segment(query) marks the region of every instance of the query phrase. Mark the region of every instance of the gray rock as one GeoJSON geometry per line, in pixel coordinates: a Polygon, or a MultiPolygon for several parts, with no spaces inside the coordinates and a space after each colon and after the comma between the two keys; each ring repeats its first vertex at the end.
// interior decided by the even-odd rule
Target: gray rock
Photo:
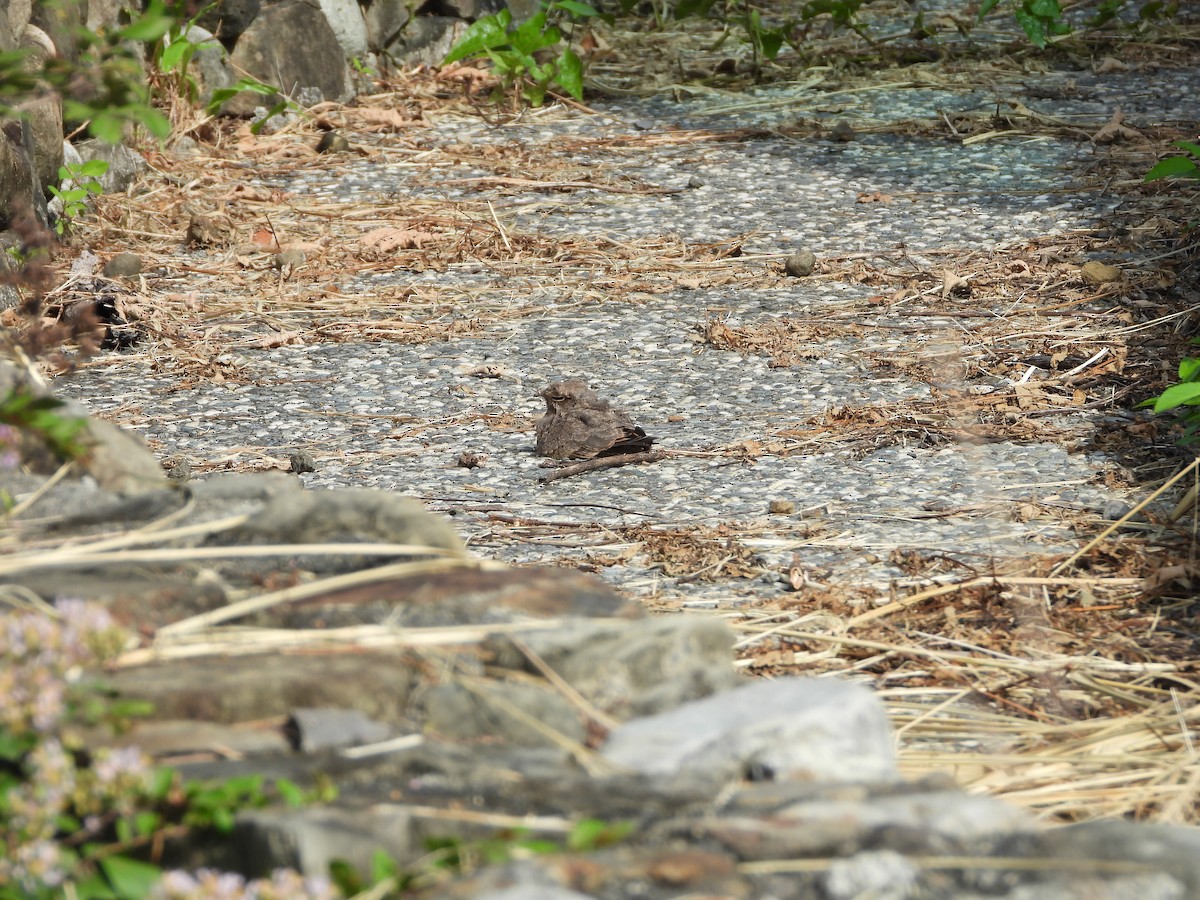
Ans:
{"type": "Polygon", "coordinates": [[[372,52],[381,52],[397,40],[412,16],[412,9],[415,4],[413,0],[372,0],[364,7],[364,14],[369,47],[372,52]]]}
{"type": "Polygon", "coordinates": [[[34,3],[30,21],[45,32],[54,44],[59,56],[73,64],[79,62],[79,44],[78,35],[87,19],[88,0],[58,0],[52,3],[34,3]]]}
{"type": "Polygon", "coordinates": [[[920,870],[918,865],[899,853],[885,850],[876,852],[866,852],[832,862],[823,884],[829,900],[861,900],[868,897],[874,900],[900,900],[912,896],[912,891],[918,879],[920,870]]]}
{"type": "Polygon", "coordinates": [[[376,804],[357,808],[271,808],[240,813],[230,842],[237,850],[237,858],[233,861],[237,869],[264,875],[277,868],[290,867],[311,875],[328,875],[330,863],[341,859],[365,877],[370,874],[372,857],[376,851],[383,851],[394,859],[411,859],[418,848],[412,827],[412,816],[406,808],[391,804],[376,804]]]}
{"type": "Polygon", "coordinates": [[[122,695],[150,701],[154,707],[153,719],[185,719],[229,724],[289,715],[298,706],[356,709],[369,719],[396,725],[406,722],[406,710],[417,675],[408,661],[396,654],[364,652],[321,657],[317,666],[312,657],[274,654],[206,658],[151,664],[117,671],[105,682],[122,695]]]}
{"type": "Polygon", "coordinates": [[[543,746],[553,742],[529,722],[533,721],[576,743],[582,743],[586,737],[578,712],[549,686],[507,683],[486,685],[477,693],[454,683],[444,683],[419,692],[413,717],[423,722],[423,729],[432,735],[457,741],[499,740],[518,746],[543,746]]]}
{"type": "Polygon", "coordinates": [[[304,486],[296,479],[280,472],[262,473],[222,473],[188,485],[197,500],[209,504],[237,504],[234,512],[245,512],[246,508],[285,495],[300,494],[304,486]]]}
{"type": "Polygon", "coordinates": [[[134,277],[142,272],[142,261],[138,255],[127,252],[122,252],[111,258],[105,265],[103,271],[105,276],[112,278],[125,277],[134,277]]]}
{"type": "MultiPolygon", "coordinates": [[[[8,52],[15,49],[17,32],[14,32],[12,21],[8,8],[0,5],[0,52],[8,52]]],[[[23,30],[24,24],[23,22],[18,30],[23,30]]]]}
{"type": "Polygon", "coordinates": [[[284,727],[292,745],[300,752],[309,753],[335,748],[382,741],[393,733],[387,725],[369,719],[360,710],[322,707],[318,708],[299,708],[292,710],[284,727]]]}
{"type": "Polygon", "coordinates": [[[592,896],[580,893],[566,888],[550,885],[515,885],[508,888],[487,892],[477,895],[477,900],[593,900],[592,896]]]}
{"type": "Polygon", "coordinates": [[[669,712],[629,722],[614,730],[600,753],[611,762],[641,773],[675,779],[690,771],[720,782],[738,777],[754,769],[774,780],[874,781],[895,778],[893,738],[882,703],[865,687],[829,679],[784,678],[771,682],[760,682],[690,703],[669,712]]]}
{"type": "Polygon", "coordinates": [[[108,164],[108,170],[99,180],[105,193],[110,195],[124,192],[137,177],[147,170],[148,166],[144,158],[126,146],[119,144],[114,145],[97,140],[89,140],[76,146],[83,161],[102,160],[108,164]]]}
{"type": "Polygon", "coordinates": [[[261,7],[261,0],[220,0],[216,4],[199,4],[205,8],[198,19],[198,24],[210,32],[219,36],[222,41],[231,43],[246,31],[259,14],[261,7]]]}
{"type": "Polygon", "coordinates": [[[345,58],[360,58],[366,55],[369,50],[367,27],[362,11],[357,0],[319,0],[320,6],[330,27],[342,49],[345,58]]]}
{"type": "Polygon", "coordinates": [[[459,18],[443,16],[427,16],[423,15],[409,20],[405,27],[393,41],[384,48],[385,52],[398,62],[408,66],[421,65],[438,66],[466,29],[467,23],[459,18]]]}
{"type": "MultiPolygon", "coordinates": [[[[236,71],[243,71],[263,82],[277,86],[287,96],[297,98],[308,89],[314,89],[321,99],[345,103],[353,94],[345,58],[336,36],[318,7],[298,0],[282,0],[262,10],[238,41],[231,55],[230,63],[236,71]]],[[[226,114],[248,116],[262,103],[261,95],[251,92],[241,92],[224,105],[226,114]]]]}
{"type": "Polygon", "coordinates": [[[89,419],[86,430],[86,439],[89,445],[88,453],[82,461],[83,469],[94,478],[103,489],[119,495],[128,495],[158,491],[167,484],[167,479],[153,454],[149,451],[139,437],[104,420],[89,419]]]}
{"type": "Polygon", "coordinates": [[[10,120],[1,123],[4,132],[0,137],[0,227],[9,228],[15,215],[22,210],[32,210],[43,225],[47,222],[45,201],[35,168],[32,130],[30,124],[10,120]]]}
{"type": "Polygon", "coordinates": [[[467,20],[472,21],[497,12],[505,7],[504,0],[440,0],[439,11],[467,20]]]}
{"type": "Polygon", "coordinates": [[[338,490],[284,491],[273,495],[251,519],[238,528],[213,537],[212,543],[227,545],[286,543],[306,544],[314,543],[376,542],[407,544],[461,551],[463,546],[453,528],[443,519],[430,513],[417,501],[407,497],[370,490],[342,489],[338,490]]]}
{"type": "Polygon", "coordinates": [[[1154,870],[1166,873],[1184,884],[1190,897],[1200,896],[1200,829],[1156,824],[1138,824],[1122,821],[1092,821],[1049,831],[1040,840],[1040,848],[1048,857],[1075,860],[1085,859],[1116,860],[1144,863],[1154,870]]]}
{"type": "Polygon", "coordinates": [[[86,27],[93,32],[110,29],[118,24],[120,15],[126,5],[126,0],[88,0],[86,27]]]}
{"type": "Polygon", "coordinates": [[[33,159],[35,175],[40,186],[57,185],[59,168],[63,165],[63,125],[62,98],[56,94],[49,93],[20,104],[19,110],[26,116],[33,141],[33,159]]]}
{"type": "MultiPolygon", "coordinates": [[[[633,623],[570,621],[551,631],[531,631],[520,635],[533,652],[591,702],[607,712],[623,717],[651,715],[744,683],[732,666],[734,634],[724,622],[715,618],[674,616],[633,623]]],[[[521,654],[512,655],[495,646],[506,642],[501,636],[490,646],[500,654],[497,662],[536,671],[521,654]]]]}
{"type": "MultiPolygon", "coordinates": [[[[21,296],[14,285],[7,282],[6,278],[17,271],[17,266],[12,256],[7,252],[10,247],[19,249],[20,239],[10,232],[0,232],[0,277],[0,303],[0,311],[13,308],[20,304],[21,296]]],[[[0,146],[0,204],[4,204],[3,193],[3,164],[5,148],[0,146]]],[[[7,144],[4,138],[0,135],[0,144],[7,144]]],[[[7,393],[5,389],[0,389],[0,397],[7,393]]]]}
{"type": "Polygon", "coordinates": [[[196,80],[200,104],[205,105],[210,102],[215,91],[231,87],[237,80],[237,76],[230,64],[228,53],[211,32],[194,24],[185,33],[185,38],[197,46],[191,58],[188,72],[196,80]]]}
{"type": "Polygon", "coordinates": [[[1053,879],[1044,883],[1020,885],[1006,895],[1006,900],[1182,900],[1196,895],[1188,892],[1180,882],[1163,873],[1145,875],[1125,876],[1108,876],[1081,874],[1053,879]]]}

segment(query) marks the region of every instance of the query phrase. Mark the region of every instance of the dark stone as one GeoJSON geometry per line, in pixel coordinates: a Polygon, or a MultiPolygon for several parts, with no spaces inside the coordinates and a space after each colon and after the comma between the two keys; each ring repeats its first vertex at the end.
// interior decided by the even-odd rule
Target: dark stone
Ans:
{"type": "MultiPolygon", "coordinates": [[[[291,98],[297,99],[309,89],[314,89],[322,100],[345,101],[352,95],[347,67],[340,44],[318,5],[296,0],[282,0],[264,9],[241,36],[231,54],[230,63],[233,68],[281,89],[291,98]]],[[[226,114],[248,116],[265,101],[261,94],[243,91],[226,103],[223,109],[226,114]]]]}
{"type": "Polygon", "coordinates": [[[189,0],[187,6],[189,19],[202,9],[203,11],[196,23],[216,36],[228,47],[232,47],[238,38],[248,29],[259,14],[261,7],[261,0],[189,0]]]}

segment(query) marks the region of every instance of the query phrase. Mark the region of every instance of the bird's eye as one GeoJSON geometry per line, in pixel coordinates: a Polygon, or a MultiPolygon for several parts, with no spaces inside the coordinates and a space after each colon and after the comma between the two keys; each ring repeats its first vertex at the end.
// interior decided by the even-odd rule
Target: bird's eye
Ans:
{"type": "Polygon", "coordinates": [[[553,402],[564,402],[567,398],[563,395],[551,395],[547,398],[553,402]]]}

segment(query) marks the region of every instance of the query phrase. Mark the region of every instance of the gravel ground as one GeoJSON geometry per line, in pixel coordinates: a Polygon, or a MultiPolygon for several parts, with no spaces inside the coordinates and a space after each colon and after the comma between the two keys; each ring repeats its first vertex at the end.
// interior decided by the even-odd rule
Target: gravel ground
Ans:
{"type": "MultiPolygon", "coordinates": [[[[477,333],[425,344],[319,343],[256,352],[230,351],[245,383],[184,382],[167,357],[82,369],[57,389],[138,428],[163,455],[181,454],[203,467],[282,464],[294,447],[312,451],[319,468],[303,478],[311,486],[366,486],[412,493],[452,516],[480,553],[516,561],[580,563],[608,554],[600,573],[634,592],[676,597],[692,605],[739,604],[782,595],[786,571],[799,567],[817,581],[880,589],[903,576],[894,551],[948,552],[979,571],[1001,560],[1076,547],[1074,525],[1132,494],[1105,484],[1117,461],[1087,446],[1095,431],[1123,419],[1104,409],[1044,416],[1048,440],[935,443],[904,439],[873,449],[816,441],[811,447],[731,452],[746,441],[769,445],[781,433],[834,409],[935,402],[945,387],[1011,390],[1011,383],[966,378],[938,361],[977,353],[973,337],[955,316],[900,320],[866,310],[877,287],[824,277],[631,295],[612,272],[591,272],[597,300],[558,292],[554,270],[510,281],[482,263],[442,271],[346,275],[337,287],[358,296],[409,284],[453,294],[466,284],[537,302],[538,314],[488,324],[477,333]],[[531,429],[542,408],[535,395],[550,379],[584,373],[601,394],[629,411],[672,454],[655,464],[607,470],[540,485],[531,429]],[[621,555],[634,528],[720,529],[760,556],[762,575],[744,578],[669,577],[645,557],[621,555]],[[797,316],[834,322],[848,309],[858,310],[857,330],[818,335],[794,366],[772,368],[769,358],[705,345],[701,329],[714,318],[736,327],[797,316]],[[910,356],[936,369],[935,380],[877,363],[910,356]],[[486,457],[477,469],[457,464],[464,451],[486,457]],[[499,366],[500,378],[475,377],[472,367],[499,366]],[[769,513],[776,500],[794,504],[792,512],[769,513]]],[[[731,103],[729,95],[619,100],[596,105],[596,114],[555,108],[500,128],[460,117],[437,118],[413,138],[431,147],[461,144],[539,148],[575,165],[677,191],[658,195],[587,190],[495,195],[496,208],[511,228],[557,237],[590,236],[622,241],[665,235],[700,243],[740,240],[751,257],[809,248],[819,256],[907,257],[909,265],[934,274],[946,262],[922,255],[943,250],[1002,252],[1028,241],[1102,227],[1121,201],[1104,191],[1103,152],[1087,141],[1040,135],[964,144],[883,127],[994,107],[1006,90],[916,86],[847,94],[825,119],[849,118],[862,133],[850,142],[772,133],[744,142],[642,145],[628,151],[590,151],[584,139],[685,128],[776,128],[833,101],[812,89],[776,85],[731,103]]],[[[1060,100],[1025,100],[1089,133],[1110,119],[1117,102],[1141,125],[1197,118],[1196,72],[1105,75],[1052,73],[1023,79],[1025,88],[1071,87],[1060,100]]],[[[456,180],[491,173],[468,165],[420,172],[387,152],[387,141],[366,137],[381,151],[375,156],[263,178],[259,185],[347,204],[379,196],[440,198],[450,205],[480,191],[456,180]]],[[[975,313],[1013,314],[1012,297],[971,297],[975,313]]]]}

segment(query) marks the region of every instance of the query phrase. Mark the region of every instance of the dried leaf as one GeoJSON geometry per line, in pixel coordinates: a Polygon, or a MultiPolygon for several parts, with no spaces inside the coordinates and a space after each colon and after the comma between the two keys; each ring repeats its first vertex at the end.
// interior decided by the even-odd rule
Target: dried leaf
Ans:
{"type": "Polygon", "coordinates": [[[377,133],[391,131],[400,131],[403,127],[414,125],[413,120],[392,109],[383,109],[372,107],[366,107],[358,111],[357,119],[361,123],[360,127],[365,131],[377,133]]]}
{"type": "Polygon", "coordinates": [[[407,249],[420,249],[427,243],[436,241],[436,235],[430,232],[386,226],[371,231],[361,236],[358,241],[362,246],[384,252],[407,249]]]}

